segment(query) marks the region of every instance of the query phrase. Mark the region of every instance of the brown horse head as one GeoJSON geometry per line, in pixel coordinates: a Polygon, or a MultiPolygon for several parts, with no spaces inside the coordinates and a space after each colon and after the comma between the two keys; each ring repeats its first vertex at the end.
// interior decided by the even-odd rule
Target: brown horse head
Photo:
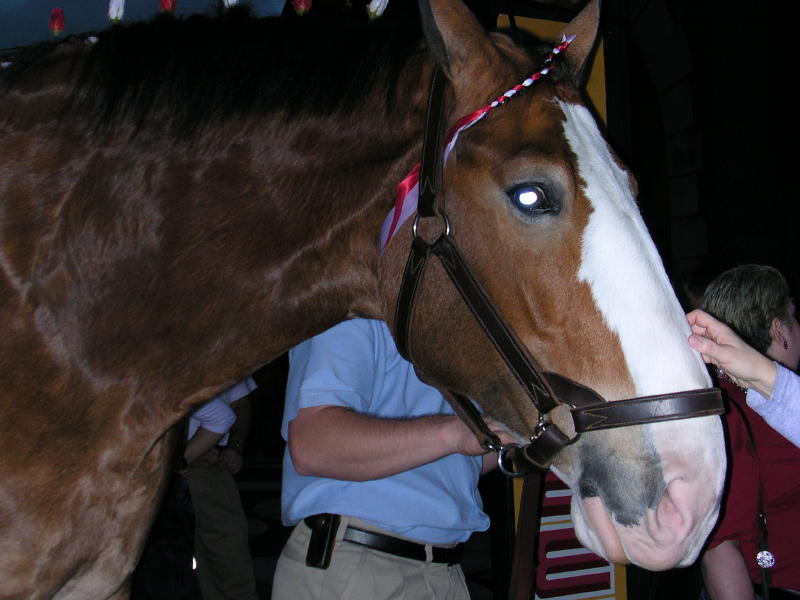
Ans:
{"type": "MultiPolygon", "coordinates": [[[[609,148],[579,92],[582,71],[595,39],[600,6],[593,1],[562,33],[577,36],[552,72],[460,134],[444,168],[444,194],[439,207],[447,215],[450,234],[499,311],[542,366],[593,388],[609,401],[708,387],[710,381],[700,358],[686,346],[687,324],[635,203],[635,179],[609,148]]],[[[714,523],[725,469],[720,418],[707,417],[589,433],[556,458],[553,467],[574,491],[573,514],[578,536],[590,549],[614,562],[633,562],[653,570],[692,563],[714,523]]],[[[415,363],[423,378],[470,397],[524,441],[535,429],[539,414],[489,342],[441,267],[434,264],[422,282],[411,343],[415,363]]],[[[457,1],[433,0],[423,6],[428,42],[450,83],[449,125],[496,97],[542,66],[507,37],[486,34],[457,1]]],[[[387,251],[387,263],[401,263],[411,233],[402,231],[387,251]]],[[[565,409],[557,409],[553,418],[565,431],[575,432],[565,409]]],[[[438,219],[424,235],[432,239],[445,226],[438,219]]],[[[395,294],[397,279],[390,276],[387,294],[395,294]]]]}

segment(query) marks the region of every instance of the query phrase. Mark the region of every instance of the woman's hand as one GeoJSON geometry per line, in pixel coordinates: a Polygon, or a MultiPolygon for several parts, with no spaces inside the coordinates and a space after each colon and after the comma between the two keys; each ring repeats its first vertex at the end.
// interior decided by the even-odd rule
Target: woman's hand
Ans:
{"type": "Polygon", "coordinates": [[[768,358],[751,347],[726,325],[700,309],[688,313],[687,318],[693,333],[688,339],[689,345],[701,354],[704,361],[718,366],[738,385],[744,388],[754,389],[767,398],[771,395],[777,372],[775,364],[768,358]]]}

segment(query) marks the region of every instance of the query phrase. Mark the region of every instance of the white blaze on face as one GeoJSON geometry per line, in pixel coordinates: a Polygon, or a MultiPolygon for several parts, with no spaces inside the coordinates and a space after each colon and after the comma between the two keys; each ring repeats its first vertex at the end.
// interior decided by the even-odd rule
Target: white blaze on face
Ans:
{"type": "Polygon", "coordinates": [[[636,386],[637,396],[709,387],[710,380],[700,357],[688,348],[687,339],[690,331],[683,312],[675,297],[655,247],[642,220],[629,183],[628,175],[616,162],[589,111],[583,106],[559,102],[566,117],[564,128],[565,135],[577,159],[579,174],[584,184],[583,193],[591,205],[592,210],[582,240],[582,261],[577,277],[590,286],[594,300],[610,329],[618,335],[630,374],[636,386]]]}
{"type": "MultiPolygon", "coordinates": [[[[577,159],[581,191],[592,207],[582,240],[582,255],[577,277],[590,287],[593,298],[607,325],[618,337],[637,397],[710,387],[710,378],[700,356],[689,348],[687,341],[690,330],[664,270],[662,263],[638,210],[627,173],[615,160],[590,113],[585,107],[558,101],[565,116],[564,134],[577,159]]],[[[716,519],[718,501],[725,473],[725,456],[720,418],[712,417],[665,422],[649,425],[647,431],[657,454],[667,490],[657,508],[648,510],[640,527],[614,527],[620,544],[628,558],[637,564],[668,565],[671,560],[686,564],[694,560],[716,519]]],[[[597,518],[590,527],[603,530],[597,518]]],[[[590,539],[595,532],[584,531],[583,539],[590,539]]]]}

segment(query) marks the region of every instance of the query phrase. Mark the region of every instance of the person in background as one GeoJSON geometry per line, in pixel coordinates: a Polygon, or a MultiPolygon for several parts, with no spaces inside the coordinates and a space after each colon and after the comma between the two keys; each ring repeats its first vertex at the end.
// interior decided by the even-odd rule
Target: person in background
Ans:
{"type": "Polygon", "coordinates": [[[702,300],[703,311],[692,312],[688,317],[693,333],[688,342],[709,360],[725,369],[733,368],[733,380],[726,369],[721,375],[719,383],[729,403],[729,409],[725,416],[729,446],[729,483],[719,522],[701,562],[707,592],[713,600],[752,600],[754,596],[753,582],[774,587],[777,595],[783,590],[800,590],[800,552],[796,542],[800,534],[800,477],[800,449],[776,431],[748,405],[742,385],[758,386],[762,393],[771,391],[760,383],[775,378],[760,373],[771,368],[753,352],[747,355],[758,366],[747,376],[737,367],[746,348],[711,319],[710,314],[731,327],[750,346],[791,370],[796,369],[800,358],[800,329],[787,283],[775,268],[758,265],[744,265],[727,270],[708,285],[702,300]],[[759,550],[768,549],[776,559],[773,567],[762,570],[756,560],[759,550]],[[766,516],[767,544],[762,543],[765,531],[759,524],[759,513],[762,507],[766,516]]]}
{"type": "Polygon", "coordinates": [[[255,580],[248,542],[248,526],[234,476],[242,468],[242,456],[250,426],[250,413],[249,394],[257,387],[252,378],[246,378],[219,394],[197,409],[190,417],[187,441],[183,456],[186,462],[185,474],[195,515],[195,555],[197,562],[197,578],[204,600],[257,600],[255,580]]]}
{"type": "MultiPolygon", "coordinates": [[[[459,562],[462,543],[475,531],[488,529],[489,522],[476,487],[480,473],[493,461],[439,392],[418,379],[413,366],[400,356],[385,322],[358,318],[339,324],[291,349],[282,435],[289,442],[284,457],[282,497],[283,524],[296,526],[279,559],[272,589],[272,600],[350,599],[357,600],[464,600],[470,597],[459,562]]],[[[491,426],[505,443],[512,438],[492,421],[491,426]]]]}

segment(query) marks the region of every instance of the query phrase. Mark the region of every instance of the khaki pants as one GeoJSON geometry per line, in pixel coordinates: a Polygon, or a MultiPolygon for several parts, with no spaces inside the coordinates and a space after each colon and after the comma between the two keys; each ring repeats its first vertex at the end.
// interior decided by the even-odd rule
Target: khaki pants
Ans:
{"type": "MultiPolygon", "coordinates": [[[[342,516],[329,568],[324,570],[305,566],[305,558],[311,531],[302,521],[295,527],[279,558],[272,588],[272,600],[380,600],[384,599],[401,600],[470,600],[461,566],[411,560],[376,551],[353,543],[341,540],[350,518],[342,516]]],[[[360,527],[367,528],[360,522],[353,522],[360,527]]]]}
{"type": "Polygon", "coordinates": [[[195,556],[197,560],[197,577],[204,600],[257,600],[254,575],[248,541],[248,525],[244,514],[238,489],[231,473],[219,467],[198,467],[187,470],[187,478],[196,518],[195,533],[195,556]]]}

